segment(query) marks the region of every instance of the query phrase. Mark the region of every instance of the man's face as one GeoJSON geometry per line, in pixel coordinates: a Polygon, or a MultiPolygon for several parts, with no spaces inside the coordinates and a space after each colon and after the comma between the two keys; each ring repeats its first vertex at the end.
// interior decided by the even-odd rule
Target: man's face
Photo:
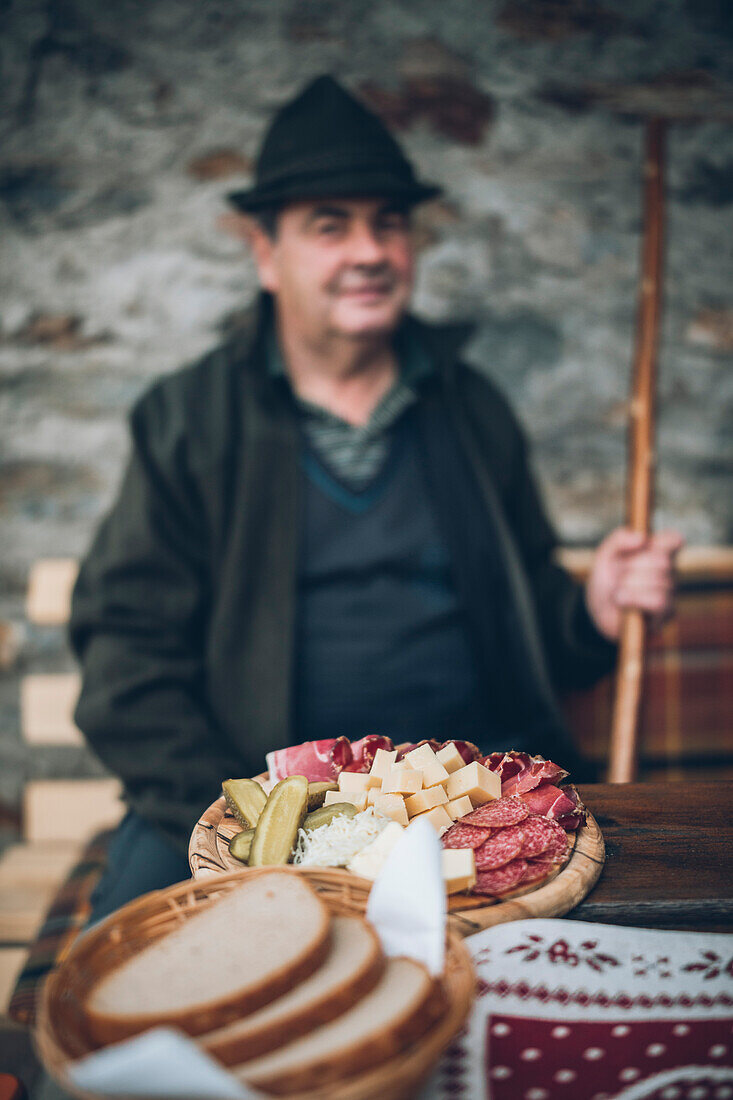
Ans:
{"type": "Polygon", "coordinates": [[[324,199],[290,204],[279,214],[275,239],[258,230],[254,244],[261,285],[275,295],[282,323],[316,341],[335,336],[358,339],[387,335],[395,330],[408,303],[412,289],[414,265],[409,213],[385,199],[324,199]]]}

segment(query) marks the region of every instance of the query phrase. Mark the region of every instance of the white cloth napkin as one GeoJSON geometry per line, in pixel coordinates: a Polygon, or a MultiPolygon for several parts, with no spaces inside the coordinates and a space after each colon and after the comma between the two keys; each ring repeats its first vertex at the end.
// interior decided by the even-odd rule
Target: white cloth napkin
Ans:
{"type": "Polygon", "coordinates": [[[390,956],[409,956],[424,964],[433,975],[441,974],[444,966],[447,903],[441,863],[441,846],[434,828],[428,822],[416,820],[405,831],[389,855],[369,895],[366,915],[379,934],[385,953],[390,956]]]}
{"type": "Polygon", "coordinates": [[[72,1083],[82,1090],[99,1095],[154,1098],[159,1097],[174,1100],[248,1100],[263,1096],[238,1081],[185,1035],[173,1029],[160,1027],[95,1052],[68,1067],[68,1075],[72,1083]]]}

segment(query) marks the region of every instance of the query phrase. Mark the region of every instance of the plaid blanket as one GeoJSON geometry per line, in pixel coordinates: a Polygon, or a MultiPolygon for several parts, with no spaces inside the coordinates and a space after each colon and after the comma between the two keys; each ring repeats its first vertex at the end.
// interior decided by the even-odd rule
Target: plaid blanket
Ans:
{"type": "Polygon", "coordinates": [[[91,895],[105,868],[107,849],[112,831],[104,831],[92,839],[54,898],[18,979],[8,1009],[10,1017],[21,1025],[32,1026],[35,1020],[37,994],[44,978],[65,956],[89,916],[91,895]]]}
{"type": "MultiPolygon", "coordinates": [[[[699,765],[721,763],[733,767],[733,726],[729,720],[733,709],[733,588],[700,588],[679,593],[676,617],[663,630],[649,638],[642,694],[639,740],[641,764],[651,768],[662,763],[666,766],[687,762],[699,765]]],[[[569,695],[563,702],[566,718],[584,755],[600,762],[607,760],[616,677],[608,676],[589,691],[569,695]]]]}

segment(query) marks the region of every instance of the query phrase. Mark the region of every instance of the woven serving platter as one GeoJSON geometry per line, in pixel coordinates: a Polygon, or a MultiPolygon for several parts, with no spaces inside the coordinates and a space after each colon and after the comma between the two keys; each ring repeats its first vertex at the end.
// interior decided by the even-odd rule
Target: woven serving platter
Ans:
{"type": "MultiPolygon", "coordinates": [[[[457,894],[449,898],[449,909],[454,930],[465,936],[504,922],[528,918],[562,916],[576,906],[591,890],[600,876],[605,858],[605,847],[601,831],[592,814],[588,812],[586,822],[576,833],[568,835],[573,848],[570,859],[553,877],[544,880],[537,886],[519,890],[499,900],[457,894]]],[[[189,846],[189,862],[194,879],[201,879],[240,869],[243,865],[231,855],[228,848],[229,840],[242,828],[229,811],[223,795],[205,811],[193,830],[189,846]]],[[[266,776],[257,776],[258,780],[267,786],[266,776]]]]}
{"type": "MultiPolygon", "coordinates": [[[[79,1009],[94,985],[115,967],[173,929],[249,877],[264,874],[268,868],[247,869],[186,882],[147,895],[128,904],[81,936],[43,985],[36,1031],[36,1044],[43,1063],[67,1093],[82,1100],[100,1100],[72,1086],[67,1071],[68,1064],[92,1050],[79,1009]]],[[[346,1080],[325,1084],[313,1092],[290,1094],[290,1100],[411,1100],[448,1045],[465,1023],[475,998],[475,976],[471,958],[460,937],[451,931],[447,935],[445,968],[441,977],[447,1000],[445,1015],[421,1039],[407,1047],[399,1056],[346,1080]]],[[[304,876],[335,915],[364,914],[371,884],[344,871],[335,869],[288,868],[290,873],[304,876]]]]}

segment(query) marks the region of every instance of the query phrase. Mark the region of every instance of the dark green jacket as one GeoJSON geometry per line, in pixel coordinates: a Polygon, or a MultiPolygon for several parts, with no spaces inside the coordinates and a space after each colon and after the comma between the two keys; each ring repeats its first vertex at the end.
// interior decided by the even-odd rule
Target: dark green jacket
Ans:
{"type": "MultiPolygon", "coordinates": [[[[263,299],[253,326],[190,367],[158,381],[131,412],[132,454],[117,502],[101,526],[79,574],[72,605],[71,641],[83,668],[83,687],[75,718],[98,756],[124,781],[128,802],[183,846],[199,813],[217,796],[223,777],[261,772],[267,751],[291,743],[291,693],[296,580],[299,443],[297,417],[287,385],[263,370],[267,299],[263,299]]],[[[433,328],[408,318],[437,365],[430,398],[452,425],[477,478],[488,516],[496,532],[505,583],[515,606],[518,639],[530,687],[558,730],[562,728],[552,690],[590,682],[611,666],[614,650],[591,626],[579,586],[551,561],[555,539],[542,511],[528,467],[524,437],[504,400],[487,380],[458,360],[458,329],[433,328]]]]}

